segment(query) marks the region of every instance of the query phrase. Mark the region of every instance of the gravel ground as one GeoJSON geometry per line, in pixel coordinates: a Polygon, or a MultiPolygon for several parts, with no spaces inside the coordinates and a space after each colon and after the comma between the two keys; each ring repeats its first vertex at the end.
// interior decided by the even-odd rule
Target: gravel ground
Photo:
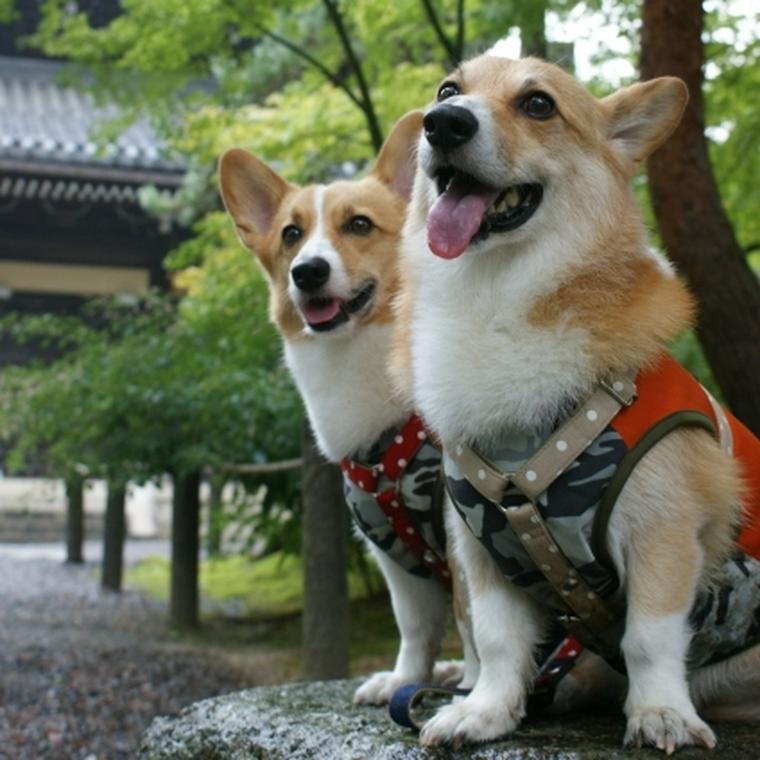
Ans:
{"type": "MultiPolygon", "coordinates": [[[[137,747],[141,734],[154,716],[177,713],[180,708],[198,699],[273,681],[266,655],[244,657],[206,646],[178,642],[166,632],[166,606],[130,591],[117,594],[100,591],[95,562],[77,566],[63,564],[59,546],[0,546],[0,757],[4,760],[91,760],[128,758],[137,747]]],[[[128,546],[127,562],[167,546],[134,542],[128,546]]],[[[97,557],[100,547],[89,545],[84,552],[88,559],[97,557]]]]}

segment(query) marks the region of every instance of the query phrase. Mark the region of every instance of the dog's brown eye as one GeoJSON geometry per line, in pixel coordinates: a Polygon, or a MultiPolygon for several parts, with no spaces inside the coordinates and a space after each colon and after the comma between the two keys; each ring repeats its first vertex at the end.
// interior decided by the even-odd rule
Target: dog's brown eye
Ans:
{"type": "Polygon", "coordinates": [[[452,97],[461,93],[459,88],[454,82],[445,82],[439,89],[437,95],[437,100],[442,101],[452,97]]]}
{"type": "Polygon", "coordinates": [[[374,227],[373,222],[367,217],[363,215],[358,215],[353,217],[352,217],[345,223],[344,228],[346,232],[358,235],[367,235],[374,227]]]}
{"type": "Polygon", "coordinates": [[[302,236],[303,232],[301,228],[293,224],[291,224],[284,227],[281,234],[283,242],[286,246],[290,246],[297,242],[302,236]]]}
{"type": "Polygon", "coordinates": [[[547,94],[543,92],[535,92],[526,96],[521,103],[522,110],[530,117],[536,119],[547,119],[554,115],[556,111],[556,107],[553,99],[547,94]]]}

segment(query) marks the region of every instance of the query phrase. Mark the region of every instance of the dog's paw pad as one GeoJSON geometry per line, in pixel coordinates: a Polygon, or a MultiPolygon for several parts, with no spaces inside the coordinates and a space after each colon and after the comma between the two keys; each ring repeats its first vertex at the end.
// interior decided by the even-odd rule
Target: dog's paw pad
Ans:
{"type": "Polygon", "coordinates": [[[499,702],[486,704],[466,698],[460,702],[453,703],[442,708],[424,726],[420,734],[420,743],[424,746],[452,745],[456,748],[464,744],[482,742],[495,739],[511,732],[517,727],[524,710],[498,706],[499,702]]]}
{"type": "Polygon", "coordinates": [[[664,751],[669,755],[681,746],[702,746],[712,749],[716,746],[715,736],[710,727],[695,714],[687,718],[669,707],[638,709],[629,717],[624,741],[625,745],[632,745],[637,747],[652,746],[664,751]]]}

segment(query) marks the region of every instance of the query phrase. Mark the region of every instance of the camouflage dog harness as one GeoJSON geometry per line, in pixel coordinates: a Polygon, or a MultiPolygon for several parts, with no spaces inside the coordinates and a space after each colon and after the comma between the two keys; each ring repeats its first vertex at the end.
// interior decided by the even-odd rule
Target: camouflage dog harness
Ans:
{"type": "Polygon", "coordinates": [[[445,560],[445,541],[442,529],[441,501],[438,487],[441,457],[440,451],[430,442],[420,419],[413,415],[401,428],[386,431],[372,448],[363,462],[346,458],[341,461],[346,501],[361,532],[407,572],[423,577],[435,577],[447,587],[451,588],[451,576],[445,560]]]}
{"type": "MultiPolygon", "coordinates": [[[[434,577],[450,591],[452,587],[451,573],[446,563],[440,486],[441,452],[430,442],[420,418],[414,415],[400,428],[386,431],[371,449],[363,462],[346,458],[341,461],[346,501],[359,528],[367,538],[406,571],[421,577],[434,577]]],[[[553,630],[539,657],[540,669],[533,688],[539,704],[549,704],[557,684],[572,666],[583,648],[573,637],[565,637],[561,630],[553,630]]],[[[436,686],[414,684],[414,694],[437,690],[436,686]]]]}
{"type": "Polygon", "coordinates": [[[744,524],[737,542],[736,556],[726,563],[713,586],[701,592],[692,609],[691,622],[695,632],[688,657],[693,667],[738,650],[760,635],[760,442],[739,422],[727,412],[674,360],[663,355],[652,370],[607,380],[561,426],[537,434],[507,435],[485,452],[464,444],[445,450],[443,460],[446,484],[454,505],[476,538],[484,544],[505,577],[557,612],[557,618],[575,637],[613,662],[619,661],[619,644],[624,622],[624,599],[606,544],[607,527],[614,504],[632,470],[648,450],[675,429],[691,426],[706,429],[718,438],[725,450],[743,462],[749,488],[744,524]]]}

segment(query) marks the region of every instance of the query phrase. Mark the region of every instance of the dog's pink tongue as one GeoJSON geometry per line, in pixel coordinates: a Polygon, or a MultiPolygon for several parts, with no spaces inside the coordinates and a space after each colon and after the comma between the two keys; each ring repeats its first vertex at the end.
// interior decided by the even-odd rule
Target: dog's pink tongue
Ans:
{"type": "Polygon", "coordinates": [[[340,302],[334,298],[329,300],[323,299],[308,300],[303,306],[302,310],[305,318],[309,324],[319,324],[327,322],[335,318],[340,313],[340,302]]]}
{"type": "Polygon", "coordinates": [[[445,259],[453,259],[462,254],[480,227],[485,212],[497,197],[498,192],[469,180],[463,180],[457,175],[443,194],[437,199],[428,216],[427,225],[428,245],[433,253],[445,259]]]}

